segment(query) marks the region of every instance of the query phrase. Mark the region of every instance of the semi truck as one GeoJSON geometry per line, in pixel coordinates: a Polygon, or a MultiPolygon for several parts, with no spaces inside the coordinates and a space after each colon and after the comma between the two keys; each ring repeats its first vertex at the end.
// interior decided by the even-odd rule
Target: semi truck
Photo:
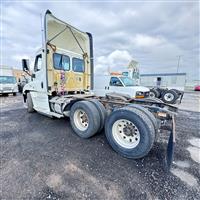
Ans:
{"type": "Polygon", "coordinates": [[[95,75],[94,78],[94,93],[99,96],[106,96],[106,94],[113,93],[120,93],[128,96],[131,98],[145,98],[149,97],[149,94],[150,90],[146,87],[140,86],[132,79],[126,76],[120,75],[114,75],[110,74],[112,75],[95,75]]]}
{"type": "MultiPolygon", "coordinates": [[[[44,42],[41,49],[37,51],[35,58],[34,71],[31,75],[31,81],[23,87],[23,97],[25,106],[30,113],[36,111],[45,115],[58,118],[69,117],[71,126],[74,132],[80,137],[85,139],[93,136],[104,129],[107,140],[110,145],[116,152],[125,157],[134,159],[141,158],[147,155],[152,148],[156,139],[161,133],[166,134],[166,129],[169,133],[169,137],[166,154],[164,161],[169,170],[172,162],[175,139],[175,116],[177,113],[177,108],[167,104],[146,99],[134,99],[121,94],[115,93],[108,94],[103,97],[97,95],[93,92],[94,88],[94,69],[93,44],[92,33],[84,32],[55,17],[48,9],[44,18],[44,42]]],[[[27,59],[23,59],[22,64],[23,70],[29,74],[29,63],[27,59]]]]}
{"type": "Polygon", "coordinates": [[[0,69],[0,94],[4,95],[8,96],[6,95],[13,94],[15,96],[17,94],[18,90],[18,85],[16,79],[16,78],[13,74],[13,69],[9,67],[3,66],[1,66],[0,69]]]}

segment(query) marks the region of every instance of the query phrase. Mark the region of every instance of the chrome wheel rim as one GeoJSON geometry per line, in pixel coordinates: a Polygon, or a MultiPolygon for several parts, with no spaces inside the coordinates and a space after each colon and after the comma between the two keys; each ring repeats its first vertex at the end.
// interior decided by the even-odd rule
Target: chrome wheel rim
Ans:
{"type": "Polygon", "coordinates": [[[174,95],[170,93],[166,93],[164,96],[164,99],[167,101],[172,101],[174,99],[174,95]]]}
{"type": "Polygon", "coordinates": [[[85,111],[81,109],[77,109],[74,114],[74,122],[76,126],[79,130],[84,131],[88,128],[89,122],[89,120],[87,115],[85,111]]]}
{"type": "Polygon", "coordinates": [[[134,148],[139,144],[140,140],[140,133],[138,129],[135,125],[135,124],[128,120],[124,119],[120,119],[115,122],[112,127],[112,134],[114,139],[118,144],[124,148],[130,149],[134,148]]]}

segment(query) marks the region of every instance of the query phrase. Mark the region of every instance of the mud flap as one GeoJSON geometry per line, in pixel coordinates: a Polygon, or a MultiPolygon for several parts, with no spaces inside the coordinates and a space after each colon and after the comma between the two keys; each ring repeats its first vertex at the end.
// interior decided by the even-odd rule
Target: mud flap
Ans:
{"type": "Polygon", "coordinates": [[[183,98],[184,92],[181,92],[180,96],[180,100],[179,103],[181,103],[183,98]]]}
{"type": "Polygon", "coordinates": [[[172,118],[172,127],[168,142],[166,156],[166,170],[169,171],[170,171],[172,165],[174,152],[175,142],[175,124],[174,115],[172,118]]]}

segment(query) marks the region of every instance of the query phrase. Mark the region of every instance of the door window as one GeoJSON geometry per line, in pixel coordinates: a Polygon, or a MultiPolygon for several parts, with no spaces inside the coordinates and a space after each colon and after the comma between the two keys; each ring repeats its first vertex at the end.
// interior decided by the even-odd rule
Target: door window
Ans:
{"type": "Polygon", "coordinates": [[[38,55],[37,55],[35,59],[34,70],[35,72],[39,71],[42,67],[42,55],[40,54],[38,55]]]}
{"type": "Polygon", "coordinates": [[[110,82],[110,86],[123,86],[120,80],[118,79],[120,78],[115,77],[111,77],[110,82]]]}

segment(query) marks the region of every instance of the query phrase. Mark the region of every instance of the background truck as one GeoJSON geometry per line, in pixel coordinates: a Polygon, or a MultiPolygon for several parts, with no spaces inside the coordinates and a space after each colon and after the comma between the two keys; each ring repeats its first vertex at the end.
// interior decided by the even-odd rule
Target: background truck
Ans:
{"type": "MultiPolygon", "coordinates": [[[[75,133],[82,138],[88,138],[105,129],[106,138],[113,149],[120,154],[125,157],[134,159],[143,157],[148,154],[157,138],[163,129],[168,130],[170,134],[167,153],[165,159],[167,166],[170,167],[173,153],[173,147],[175,140],[175,123],[174,119],[177,112],[177,108],[163,103],[142,99],[135,99],[119,94],[109,94],[103,97],[93,94],[94,65],[93,62],[93,43],[91,33],[81,31],[74,27],[58,19],[47,10],[44,20],[44,43],[41,49],[36,53],[34,71],[31,76],[33,80],[24,86],[23,91],[24,102],[27,108],[28,112],[36,111],[45,115],[58,118],[65,117],[69,117],[71,126],[75,133]]],[[[29,73],[28,61],[24,58],[22,61],[23,69],[25,72],[29,73]]]]}
{"type": "Polygon", "coordinates": [[[99,96],[106,96],[106,94],[113,93],[120,93],[126,95],[131,97],[129,98],[144,98],[149,97],[149,90],[148,88],[137,85],[134,80],[126,76],[118,75],[95,75],[94,78],[94,93],[99,96]]]}
{"type": "Polygon", "coordinates": [[[15,76],[13,76],[13,72],[12,68],[7,67],[3,66],[1,66],[0,69],[0,94],[4,95],[13,94],[15,96],[17,94],[18,90],[18,86],[15,76]]]}
{"type": "Polygon", "coordinates": [[[148,85],[152,81],[152,77],[159,75],[157,74],[152,74],[140,75],[137,61],[132,60],[129,64],[128,67],[128,71],[124,72],[122,72],[122,75],[129,77],[134,80],[135,83],[138,83],[138,85],[144,85],[151,89],[150,90],[149,96],[152,98],[156,98],[162,100],[164,103],[173,104],[177,103],[181,103],[184,93],[185,77],[181,76],[177,78],[178,75],[182,75],[181,73],[177,74],[171,74],[173,73],[167,74],[158,74],[161,76],[156,77],[156,86],[153,87],[148,85]],[[177,75],[175,76],[170,78],[169,80],[170,75],[177,75]]]}

